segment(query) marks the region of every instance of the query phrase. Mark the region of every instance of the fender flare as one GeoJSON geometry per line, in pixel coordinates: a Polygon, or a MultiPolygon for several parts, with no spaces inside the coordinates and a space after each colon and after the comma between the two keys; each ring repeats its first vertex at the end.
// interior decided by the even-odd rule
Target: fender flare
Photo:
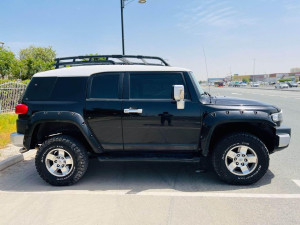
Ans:
{"type": "Polygon", "coordinates": [[[218,111],[208,113],[203,119],[200,140],[200,147],[202,150],[202,156],[208,156],[211,143],[212,136],[215,130],[221,125],[232,123],[263,123],[267,125],[273,127],[277,125],[274,123],[268,113],[260,111],[246,111],[236,110],[232,111],[228,110],[218,111]]]}
{"type": "Polygon", "coordinates": [[[28,122],[26,129],[23,143],[25,148],[27,149],[31,149],[32,147],[32,136],[37,126],[43,123],[50,122],[63,122],[72,124],[76,126],[80,131],[86,140],[90,145],[95,153],[102,153],[103,149],[101,145],[94,136],[93,134],[86,123],[84,119],[79,113],[66,111],[50,111],[52,112],[46,111],[41,111],[33,114],[32,114],[31,118],[28,122]]]}

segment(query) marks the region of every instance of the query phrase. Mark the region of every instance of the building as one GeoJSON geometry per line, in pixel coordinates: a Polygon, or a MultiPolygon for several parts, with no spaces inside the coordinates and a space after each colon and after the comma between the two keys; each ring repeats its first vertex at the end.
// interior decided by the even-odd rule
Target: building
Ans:
{"type": "Polygon", "coordinates": [[[250,81],[250,75],[235,75],[232,77],[232,81],[240,81],[240,82],[244,80],[244,79],[248,81],[250,81]]]}
{"type": "Polygon", "coordinates": [[[295,72],[297,73],[280,73],[266,74],[248,75],[240,75],[234,76],[232,77],[232,81],[237,81],[241,82],[244,79],[254,82],[276,82],[280,79],[290,79],[294,81],[299,81],[300,79],[300,72],[295,72]]]}
{"type": "Polygon", "coordinates": [[[223,81],[226,79],[224,78],[208,78],[208,82],[211,83],[213,83],[217,81],[218,82],[223,81]]]}
{"type": "Polygon", "coordinates": [[[296,68],[291,68],[290,71],[290,73],[300,73],[300,67],[294,67],[296,68]]]}

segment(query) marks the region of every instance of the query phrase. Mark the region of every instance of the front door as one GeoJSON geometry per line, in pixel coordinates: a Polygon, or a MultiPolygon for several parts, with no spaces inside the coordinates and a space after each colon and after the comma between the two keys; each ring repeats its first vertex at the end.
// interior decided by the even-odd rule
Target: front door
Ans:
{"type": "Polygon", "coordinates": [[[183,73],[179,72],[134,72],[125,75],[124,84],[123,117],[122,116],[123,131],[124,150],[150,151],[159,150],[176,150],[180,151],[193,150],[197,150],[200,136],[200,113],[199,101],[192,102],[183,73]],[[173,98],[173,85],[185,85],[185,109],[177,109],[176,101],[173,98]]]}

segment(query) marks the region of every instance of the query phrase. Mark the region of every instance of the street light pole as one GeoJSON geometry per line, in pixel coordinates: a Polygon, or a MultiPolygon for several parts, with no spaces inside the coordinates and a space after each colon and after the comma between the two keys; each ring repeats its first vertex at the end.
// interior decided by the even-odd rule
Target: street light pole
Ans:
{"type": "Polygon", "coordinates": [[[254,57],[253,62],[253,80],[255,83],[255,61],[256,59],[254,57]]]}
{"type": "MultiPolygon", "coordinates": [[[[125,7],[125,2],[129,0],[120,0],[121,12],[121,22],[122,38],[122,54],[125,55],[125,48],[124,27],[123,15],[123,11],[125,7]]],[[[146,3],[146,0],[139,0],[138,3],[142,3],[140,4],[146,3]]],[[[132,1],[129,1],[126,5],[132,2],[134,0],[130,0],[132,1]]]]}
{"type": "Polygon", "coordinates": [[[124,1],[125,0],[120,0],[121,6],[121,21],[122,37],[122,54],[125,55],[125,51],[124,36],[124,28],[123,17],[124,1]]]}

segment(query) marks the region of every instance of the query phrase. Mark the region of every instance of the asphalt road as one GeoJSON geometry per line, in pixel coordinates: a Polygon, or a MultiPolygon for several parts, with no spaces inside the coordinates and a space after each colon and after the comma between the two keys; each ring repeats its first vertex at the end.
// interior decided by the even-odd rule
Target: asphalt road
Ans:
{"type": "Polygon", "coordinates": [[[35,171],[33,158],[25,161],[0,172],[0,224],[109,224],[166,225],[209,224],[300,224],[300,138],[300,92],[277,91],[236,88],[211,88],[211,93],[242,98],[254,99],[275,104],[282,108],[284,113],[284,124],[292,127],[292,140],[289,148],[271,155],[271,163],[268,173],[257,183],[250,186],[233,186],[222,183],[213,172],[199,173],[197,164],[178,163],[138,162],[104,162],[100,163],[96,160],[91,161],[87,174],[78,184],[68,187],[52,187],[42,181],[35,171]]]}
{"type": "MultiPolygon", "coordinates": [[[[248,86],[246,87],[241,87],[244,88],[255,89],[259,89],[274,90],[275,89],[276,91],[275,86],[266,86],[254,87],[248,86]]],[[[290,88],[279,89],[282,91],[300,91],[300,87],[291,87],[293,88],[288,87],[290,88]]]]}

